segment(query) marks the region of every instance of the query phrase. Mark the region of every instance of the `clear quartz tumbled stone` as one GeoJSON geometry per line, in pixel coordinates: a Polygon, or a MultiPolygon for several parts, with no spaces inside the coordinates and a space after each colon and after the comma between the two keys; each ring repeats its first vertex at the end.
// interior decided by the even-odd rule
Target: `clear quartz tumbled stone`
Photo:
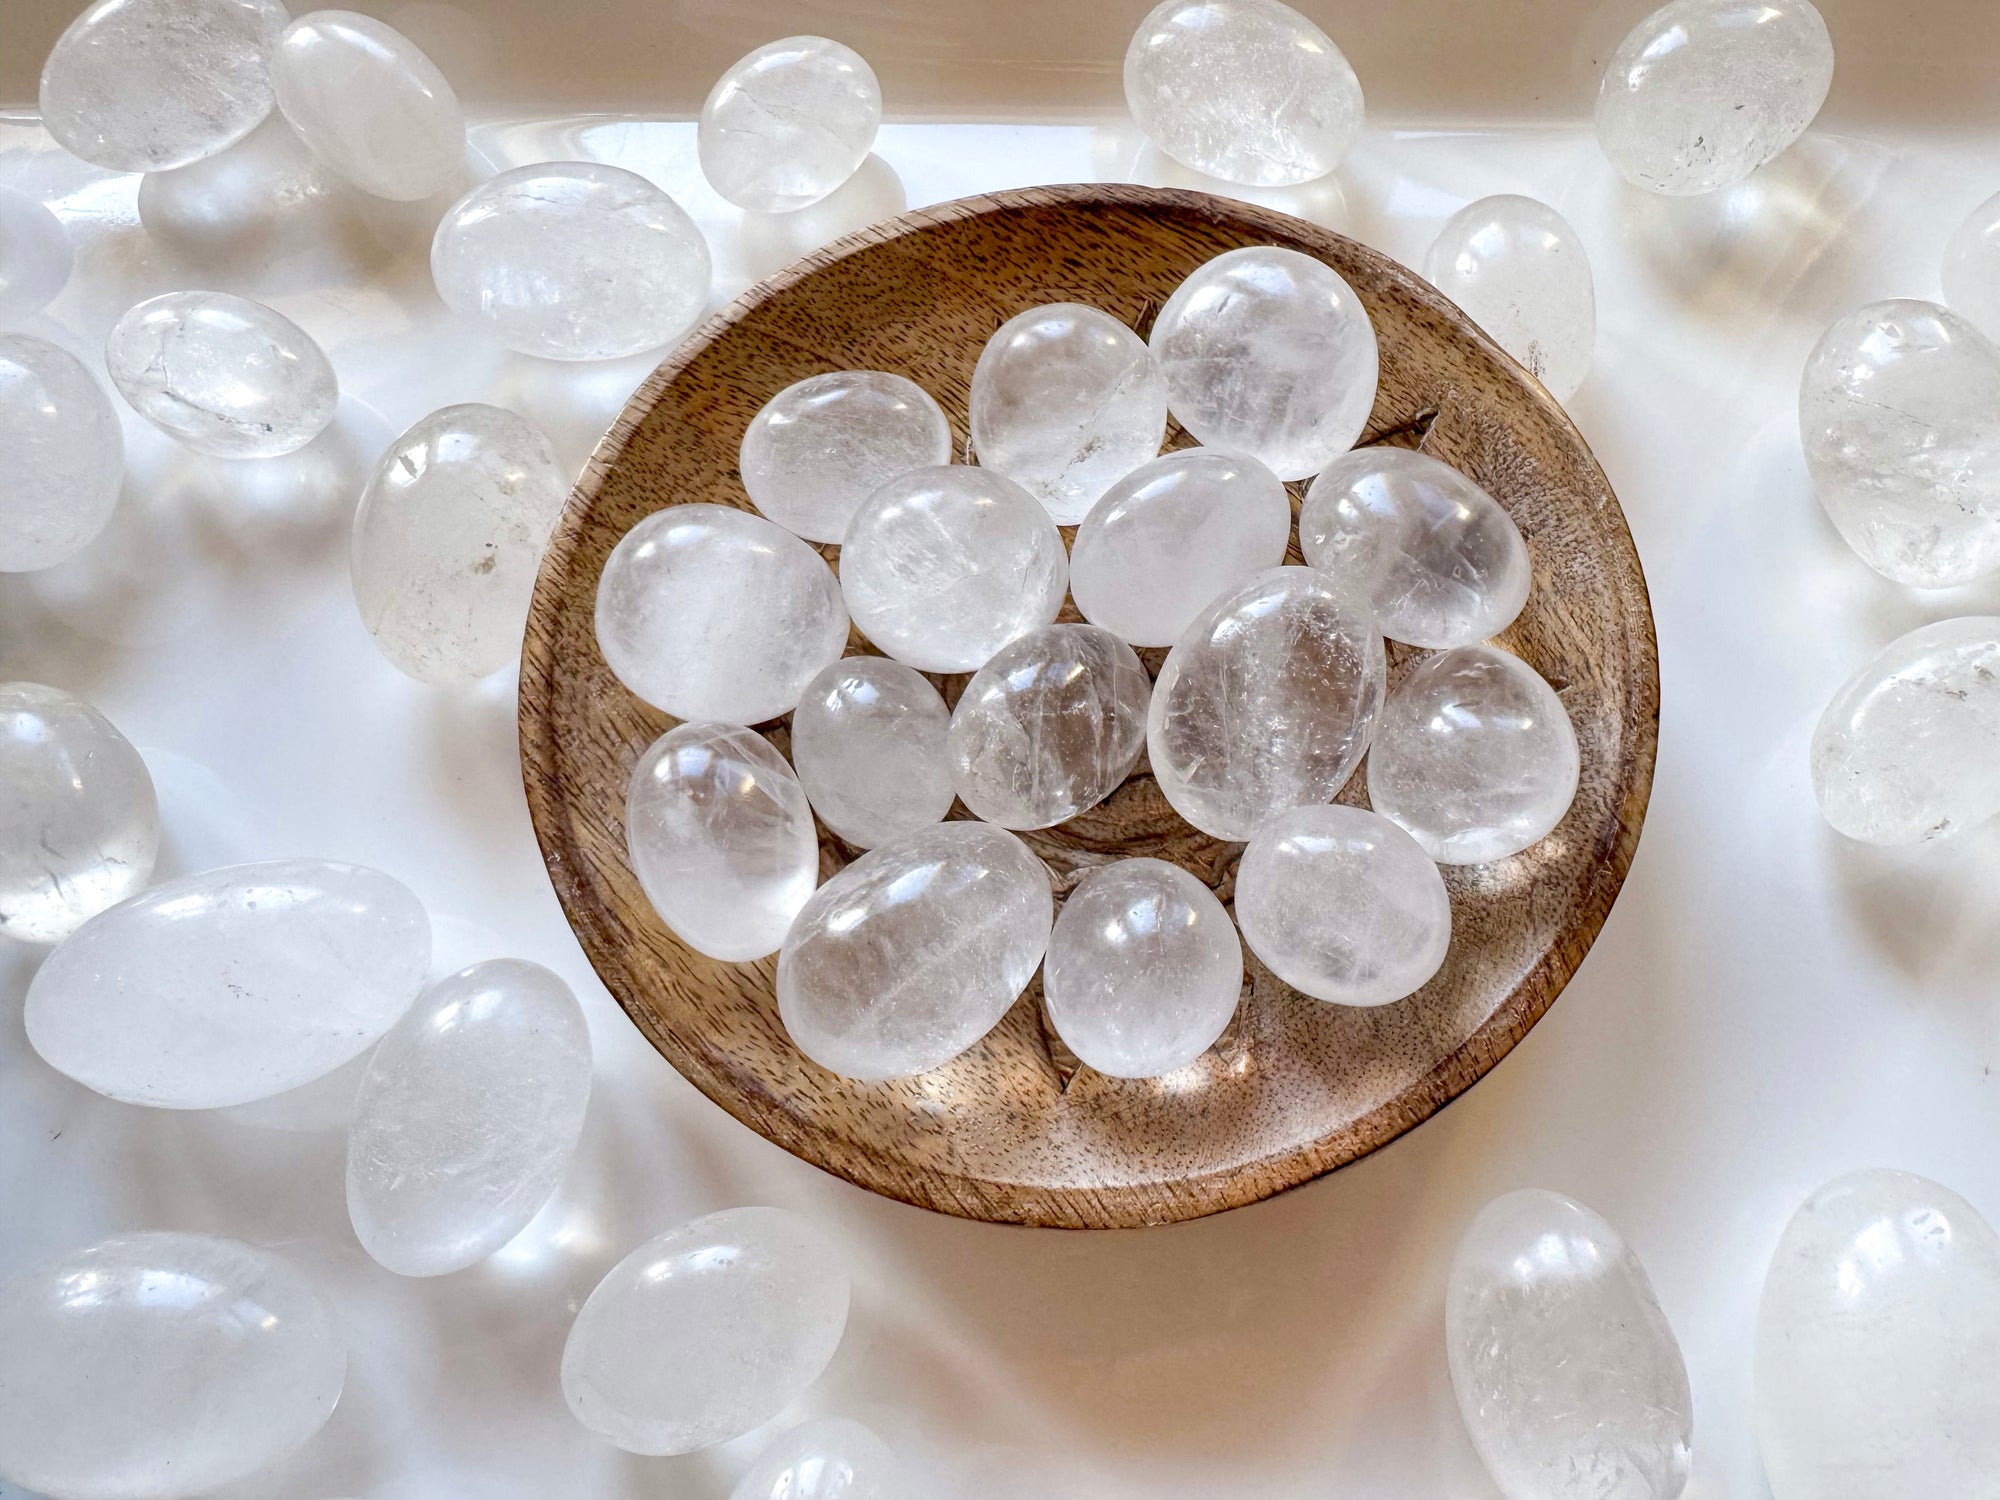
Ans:
{"type": "Polygon", "coordinates": [[[0,334],[0,518],[0,573],[38,570],[53,566],[76,553],[100,533],[116,508],[125,469],[122,435],[118,418],[100,383],[78,359],[58,346],[27,334],[0,334]]]}
{"type": "Polygon", "coordinates": [[[1349,452],[1324,469],[1310,487],[1299,518],[1300,546],[1308,564],[1352,584],[1370,597],[1382,633],[1389,639],[1429,648],[1447,648],[1482,641],[1508,627],[1526,603],[1531,581],[1530,559],[1520,533],[1505,511],[1474,481],[1436,459],[1412,450],[1373,447],[1349,452]]]}
{"type": "Polygon", "coordinates": [[[1587,376],[1594,354],[1596,319],[1594,283],[1588,257],[1573,227],[1549,205],[1524,196],[1503,193],[1472,202],[1448,219],[1426,254],[1424,275],[1561,401],[1567,401],[1587,376]]]}
{"type": "Polygon", "coordinates": [[[1929,302],[1901,299],[1870,304],[1832,324],[1808,358],[1800,388],[1799,419],[1805,454],[1820,502],[1849,545],[1868,565],[1898,582],[1928,589],[1955,586],[2000,572],[2000,347],[1955,313],[1929,302]]]}
{"type": "Polygon", "coordinates": [[[807,1057],[833,1072],[863,1081],[921,1074],[951,1060],[991,1030],[1025,989],[1045,953],[1054,914],[1048,869],[1015,835],[986,823],[954,821],[931,826],[867,853],[823,884],[802,909],[780,952],[776,988],[780,1014],[789,1036],[807,1057]]]}
{"type": "Polygon", "coordinates": [[[1976,326],[1990,340],[2000,344],[2000,193],[1996,193],[1975,208],[1949,238],[1942,268],[1943,300],[1950,309],[1976,326]]]}
{"type": "Polygon", "coordinates": [[[1132,647],[1095,625],[1053,624],[1034,630],[1003,647],[966,685],[952,714],[948,742],[953,783],[959,797],[974,814],[1001,827],[1023,830],[1051,827],[1104,800],[1126,779],[1144,747],[1151,682],[1132,647]]]}
{"type": "Polygon", "coordinates": [[[1242,993],[1243,953],[1229,915],[1213,892],[1187,870],[1154,858],[1132,858],[1095,869],[1068,895],[1051,935],[1044,970],[1044,995],[1051,1024],[1081,1062],[1109,1076],[1153,1078],[1186,1067],[1217,1041],[1235,1013],[1242,993]]]}
{"type": "Polygon", "coordinates": [[[1216,256],[1192,273],[1171,296],[1154,323],[1148,340],[1165,376],[1171,413],[1205,447],[1258,459],[1283,480],[1308,478],[1354,444],[1368,420],[1376,395],[1380,351],[1372,324],[1355,291],[1330,266],[1299,251],[1252,245],[1216,256]]]}
{"type": "Polygon", "coordinates": [[[1365,117],[1361,85],[1343,52],[1310,19],[1276,0],[1165,0],[1139,22],[1122,65],[1125,97],[1136,124],[1163,153],[1198,172],[1248,186],[1284,186],[1313,180],[1335,169],[1359,134],[1365,117]]]}
{"type": "Polygon", "coordinates": [[[936,688],[914,669],[882,656],[851,656],[829,665],[807,687],[791,720],[791,749],[796,772],[816,814],[837,836],[861,849],[872,848],[943,820],[954,798],[947,738],[952,718],[936,688]]]}
{"type": "Polygon", "coordinates": [[[739,451],[739,470],[746,493],[762,514],[809,541],[839,543],[859,506],[880,486],[910,470],[949,464],[953,438],[945,415],[929,395],[903,376],[873,371],[837,371],[797,381],[766,403],[746,429],[739,451]]]}
{"type": "Polygon", "coordinates": [[[739,1207],[694,1219],[640,1245],[607,1273],[578,1312],[561,1355],[561,1386],[570,1410],[584,1427],[626,1451],[650,1455],[684,1454],[734,1439],[769,1421],[820,1376],[839,1344],[847,1322],[850,1288],[841,1254],[813,1222],[776,1207],[739,1207]]]}
{"type": "Polygon", "coordinates": [[[74,251],[63,223],[40,201],[9,188],[0,188],[0,324],[32,316],[48,305],[67,284],[74,262],[74,251]]]}
{"type": "Polygon", "coordinates": [[[1690,1386],[1679,1346],[1642,1264],[1613,1227],[1584,1205],[1550,1191],[1511,1192],[1489,1202],[1467,1227],[1453,1260],[1446,1298],[1446,1342],[1452,1386],[1469,1434],[1497,1488],[1510,1500],[1677,1500],[1690,1475],[1693,1420],[1690,1386]]]}
{"type": "Polygon", "coordinates": [[[770,1441],[731,1491],[728,1500],[916,1500],[905,1488],[903,1471],[893,1452],[873,1430],[848,1418],[822,1417],[799,1424],[770,1441]]]}
{"type": "Polygon", "coordinates": [[[819,202],[847,182],[866,160],[880,125],[882,101],[878,79],[864,58],[841,43],[819,36],[794,36],[760,46],[727,69],[705,100],[698,127],[698,154],[703,173],[718,195],[742,208],[762,212],[789,212],[819,202]]]}
{"type": "Polygon", "coordinates": [[[1574,728],[1555,690],[1522,660],[1496,648],[1477,644],[1440,653],[1415,666],[1384,704],[1369,757],[1368,787],[1371,806],[1406,829],[1435,861],[1452,864],[1481,864],[1517,853],[1542,839],[1563,819],[1577,791],[1581,763],[1574,728]]]}
{"type": "Polygon", "coordinates": [[[1008,320],[984,345],[972,377],[968,412],[972,443],[981,466],[1000,471],[1035,495],[1060,525],[1081,522],[1107,487],[1159,453],[1167,422],[1166,381],[1149,348],[1130,328],[1101,310],[1074,302],[1033,307],[1008,320]]]}
{"type": "Polygon", "coordinates": [[[1811,124],[1830,90],[1835,56],[1826,23],[1810,0],[1674,0],[1642,19],[1618,46],[1605,70],[1596,104],[1596,136],[1611,164],[1635,186],[1669,195],[1701,195],[1742,179],[1792,145],[1811,124]]]}
{"type": "Polygon", "coordinates": [[[162,832],[154,787],[143,758],[113,724],[88,703],[58,689],[28,682],[0,683],[0,934],[30,943],[58,943],[91,917],[142,889],[152,872],[162,832]]]}
{"type": "Polygon", "coordinates": [[[351,11],[322,9],[301,17],[286,28],[273,57],[272,76],[278,110],[318,157],[354,185],[379,197],[402,201],[422,199],[453,185],[465,167],[465,125],[457,95],[435,64],[413,41],[385,23],[351,11]]]}

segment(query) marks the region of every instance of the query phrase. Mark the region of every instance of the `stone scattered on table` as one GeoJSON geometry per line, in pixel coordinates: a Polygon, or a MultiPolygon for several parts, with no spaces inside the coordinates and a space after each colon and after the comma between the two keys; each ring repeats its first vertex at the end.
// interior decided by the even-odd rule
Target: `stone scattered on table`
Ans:
{"type": "Polygon", "coordinates": [[[74,251],[65,228],[50,210],[34,198],[8,188],[0,188],[0,321],[26,320],[46,307],[67,284],[74,262],[74,251]]]}
{"type": "Polygon", "coordinates": [[[729,1500],[912,1500],[904,1486],[903,1471],[893,1452],[873,1430],[849,1418],[823,1417],[803,1422],[770,1441],[731,1491],[729,1500]]]}
{"type": "Polygon", "coordinates": [[[0,334],[0,494],[0,574],[49,568],[75,554],[100,533],[116,508],[125,468],[120,422],[101,385],[82,362],[54,344],[27,334],[0,334]]]}
{"type": "Polygon", "coordinates": [[[1428,250],[1424,275],[1561,401],[1567,401],[1582,383],[1592,364],[1596,332],[1596,305],[1591,265],[1582,243],[1570,224],[1548,204],[1521,195],[1503,194],[1477,200],[1452,215],[1428,250]]]}
{"type": "Polygon", "coordinates": [[[350,183],[373,195],[400,201],[420,200],[454,185],[466,169],[464,116],[453,88],[426,53],[402,33],[372,17],[344,10],[321,10],[294,20],[284,31],[271,64],[277,109],[313,152],[350,183]]]}
{"type": "Polygon", "coordinates": [[[791,720],[791,747],[794,766],[814,812],[840,838],[861,849],[872,848],[943,820],[954,798],[947,739],[951,716],[936,688],[914,669],[882,656],[852,656],[831,664],[809,683],[791,720]]]}
{"type": "Polygon", "coordinates": [[[1943,300],[1952,310],[1975,325],[1990,340],[2000,343],[2000,193],[1996,193],[1973,210],[1948,239],[1942,270],[1943,300]]]}
{"type": "Polygon", "coordinates": [[[742,208],[760,212],[788,212],[819,202],[847,182],[867,158],[881,122],[882,96],[876,75],[863,57],[838,41],[807,35],[766,43],[734,63],[715,84],[702,107],[697,134],[699,162],[709,183],[721,197],[742,208]]]}

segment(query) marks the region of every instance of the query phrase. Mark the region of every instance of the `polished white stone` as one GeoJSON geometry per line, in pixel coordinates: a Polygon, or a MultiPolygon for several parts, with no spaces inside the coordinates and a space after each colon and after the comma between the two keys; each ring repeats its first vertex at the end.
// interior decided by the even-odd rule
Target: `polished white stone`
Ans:
{"type": "Polygon", "coordinates": [[[780,952],[776,996],[784,1026],[802,1053],[828,1070],[864,1081],[906,1076],[941,1066],[985,1036],[1019,997],[1043,958],[1054,916],[1048,869],[1015,835],[983,822],[945,822],[867,853],[825,883],[803,907],[780,952]]]}
{"type": "Polygon", "coordinates": [[[882,98],[878,80],[866,60],[846,45],[820,36],[794,36],[760,46],[726,69],[709,94],[701,112],[697,137],[700,168],[718,195],[740,207],[758,212],[786,212],[817,203],[850,179],[870,153],[881,119],[882,98]]]}
{"type": "Polygon", "coordinates": [[[1952,310],[1978,327],[1989,339],[2000,343],[2000,192],[1979,203],[1948,239],[1942,270],[1943,301],[1952,310]]]}
{"type": "Polygon", "coordinates": [[[1902,298],[1868,305],[1832,324],[1812,351],[1800,385],[1799,420],[1805,454],[1821,504],[1855,552],[1872,567],[1898,582],[1930,589],[1965,583],[2000,572],[2000,348],[1957,314],[1931,303],[1902,298]]]}
{"type": "Polygon", "coordinates": [[[1525,196],[1504,194],[1478,199],[1452,215],[1428,249],[1424,275],[1560,400],[1566,402],[1585,379],[1593,359],[1596,331],[1596,304],[1591,266],[1583,244],[1568,221],[1547,204],[1525,196]]]}
{"type": "Polygon", "coordinates": [[[568,474],[545,435],[522,417],[503,408],[475,403],[443,408],[424,417],[395,440],[378,461],[355,510],[350,559],[354,594],[364,624],[387,659],[413,678],[436,683],[478,680],[509,664],[519,652],[540,557],[568,495],[568,474]]]}
{"type": "Polygon", "coordinates": [[[87,702],[55,688],[27,682],[0,683],[0,935],[43,945],[60,941],[89,918],[142,888],[152,872],[160,840],[160,820],[154,787],[143,758],[114,725],[87,702]]]}
{"type": "Polygon", "coordinates": [[[1371,806],[1406,829],[1433,859],[1448,864],[1479,864],[1507,857],[1539,841],[1557,827],[1574,798],[1581,769],[1574,727],[1554,689],[1523,661],[1497,648],[1477,644],[1440,653],[1416,665],[1384,704],[1369,755],[1368,784],[1371,806]]]}
{"type": "Polygon", "coordinates": [[[1909,844],[1939,838],[1984,821],[2000,810],[2000,617],[1974,616],[1936,622],[1896,639],[1855,672],[1834,696],[1818,723],[1810,748],[1811,782],[1822,813],[1838,832],[1870,844],[1909,844]]]}
{"type": "Polygon", "coordinates": [[[1125,97],[1135,123],[1167,156],[1201,173],[1248,186],[1282,186],[1319,178],[1337,167],[1362,128],[1365,107],[1360,84],[1345,55],[1311,19],[1276,0],[1166,0],[1143,17],[1129,44],[1123,67],[1125,97]]]}
{"type": "Polygon", "coordinates": [[[916,1500],[906,1488],[903,1471],[893,1452],[873,1430],[849,1418],[823,1417],[799,1424],[769,1442],[730,1492],[729,1500],[916,1500]]]}
{"type": "Polygon", "coordinates": [[[1170,410],[1186,431],[1205,447],[1256,458],[1285,481],[1309,477],[1352,446],[1367,422],[1376,394],[1379,358],[1376,336],[1366,311],[1350,286],[1328,265],[1299,251],[1252,245],[1217,256],[1193,272],[1171,296],[1154,322],[1149,341],[1166,377],[1170,410]]]}
{"type": "Polygon", "coordinates": [[[27,1037],[47,1063],[84,1085],[126,1103],[193,1110],[245,1103],[309,1083],[370,1048],[407,1010],[423,984],[431,953],[431,928],[424,908],[406,886],[371,869],[326,861],[296,859],[219,868],[166,881],[89,920],[51,953],[30,982],[24,1011],[27,1037]]]}
{"type": "Polygon", "coordinates": [[[1494,1483],[1507,1500],[1677,1500],[1690,1476],[1693,1415],[1689,1384],[1680,1349],[1642,1264],[1613,1226],[1579,1202],[1552,1192],[1532,1189],[1508,1193],[1489,1202],[1466,1229],[1453,1260],[1446,1297],[1446,1344],[1452,1384],[1465,1425],[1494,1483]]]}
{"type": "Polygon", "coordinates": [[[661,918],[688,945],[713,958],[740,963],[776,952],[818,881],[818,842],[806,793],[784,758],[760,735],[739,726],[698,721],[681,724],[655,742],[637,764],[629,788],[625,819],[629,855],[642,887],[661,918]]]}
{"type": "Polygon", "coordinates": [[[1154,1078],[1189,1065],[1221,1037],[1242,998],[1242,948],[1226,909],[1208,886],[1180,867],[1152,858],[1129,858],[1092,870],[1067,897],[1051,934],[1044,967],[1044,997],[1050,1021],[1065,1044],[1085,1064],[1113,1077],[1154,1078]]]}
{"type": "Polygon", "coordinates": [[[1330,800],[1347,781],[1367,748],[1382,701],[1385,677],[1384,646],[1365,597],[1311,568],[1284,567],[1267,570],[1214,601],[1177,641],[1158,674],[1149,710],[1148,743],[1152,770],[1163,794],[1186,821],[1219,839],[1246,840],[1265,819],[1288,808],[1330,800]]]}
{"type": "Polygon", "coordinates": [[[1237,921],[1252,952],[1284,982],[1317,999],[1348,1006],[1383,1005],[1403,998],[1425,985],[1442,965],[1450,944],[1452,918],[1448,895],[1437,866],[1405,831],[1377,813],[1349,806],[1323,804],[1290,808],[1265,819],[1248,842],[1238,867],[1234,898],[1237,921]]]}
{"type": "Polygon", "coordinates": [[[0,323],[26,319],[44,308],[67,285],[75,253],[62,223],[40,201],[8,188],[0,188],[0,323]]]}
{"type": "Polygon", "coordinates": [[[595,625],[598,644],[613,672],[638,696],[676,718],[757,724],[793,709],[808,682],[845,650],[849,625],[839,583],[823,558],[793,534],[753,513],[709,504],[670,505],[642,520],[623,537],[605,564],[596,601],[595,625]]]}
{"type": "Polygon", "coordinates": [[[1446,648],[1483,641],[1508,627],[1526,603],[1531,583],[1530,559],[1522,536],[1506,512],[1473,480],[1428,455],[1404,449],[1374,447],[1350,451],[1323,470],[1310,487],[1299,518],[1300,546],[1307,562],[1368,594],[1385,637],[1426,648],[1446,648]]]}
{"type": "Polygon", "coordinates": [[[1596,135],[1612,166],[1638,187],[1670,195],[1700,195],[1741,179],[1788,148],[1812,123],[1827,95],[1834,69],[1834,48],[1824,20],[1809,0],[1674,0],[1642,19],[1618,46],[1605,69],[1596,104],[1596,135]]]}
{"type": "Polygon", "coordinates": [[[465,125],[455,90],[428,56],[407,36],[373,17],[343,10],[320,10],[302,17],[286,27],[272,60],[272,80],[278,110],[313,151],[343,177],[365,191],[391,200],[414,201],[453,186],[465,168],[465,125]]]}
{"type": "Polygon", "coordinates": [[[119,420],[100,384],[80,360],[52,343],[26,334],[0,334],[0,479],[0,573],[30,571],[54,566],[83,548],[103,529],[116,507],[124,474],[124,452],[119,420]]]}
{"type": "Polygon", "coordinates": [[[1773,1500],[1934,1500],[1991,1496],[2000,1482],[2000,1237],[1970,1203],[1935,1182],[1901,1171],[1865,1170],[1838,1179],[1813,1192],[1786,1226],[1770,1263],[1759,1308],[1754,1361],[1755,1423],[1773,1500]]]}
{"type": "Polygon", "coordinates": [[[881,486],[857,511],[842,544],[840,584],[855,625],[882,651],[924,672],[975,672],[1009,641],[1056,618],[1067,590],[1067,564],[1061,535],[1045,509],[1019,485],[992,470],[960,465],[913,470],[881,486]]]}
{"type": "Polygon", "coordinates": [[[591,1090],[592,1058],[587,1023],[575,996],[563,979],[539,965],[515,958],[479,962],[432,985],[377,1046],[357,1093],[347,1150],[346,1199],[354,1233],[375,1261],[404,1276],[432,1276],[457,1271],[484,1259],[520,1232],[555,1192],[579,1138],[591,1090]]]}
{"type": "Polygon", "coordinates": [[[1097,308],[1072,302],[1034,306],[1010,319],[984,344],[969,389],[969,425],[978,464],[1005,474],[1033,494],[1059,524],[1079,523],[1109,486],[1158,454],[1166,431],[1167,401],[1165,377],[1147,345],[1126,325],[1097,308]]]}
{"type": "Polygon", "coordinates": [[[39,106],[43,124],[61,145],[83,160],[118,172],[147,172],[178,166],[218,152],[252,131],[273,108],[270,57],[289,16],[278,0],[98,0],[80,13],[51,49],[40,74],[39,106]]]}
{"type": "Polygon", "coordinates": [[[1004,646],[966,685],[951,716],[948,744],[953,784],[960,799],[977,816],[1004,828],[1024,830],[1054,826],[1105,799],[1127,778],[1144,747],[1150,680],[1131,646],[1096,625],[1054,624],[1030,632],[1004,646]]]}
{"type": "Polygon", "coordinates": [[[663,346],[678,340],[706,310],[712,259],[702,231],[671,196],[634,172],[602,163],[546,161],[505,171],[472,189],[443,215],[432,242],[431,267],[436,290],[447,306],[477,322],[499,342],[519,352],[560,360],[607,360],[663,346]]]}
{"type": "Polygon", "coordinates": [[[1257,573],[1282,563],[1291,530],[1290,500],[1281,481],[1257,460],[1195,448],[1167,454],[1142,465],[1109,487],[1077,529],[1070,556],[1070,591],[1081,614],[1135,646],[1170,646],[1209,602],[1257,573]]]}
{"type": "Polygon", "coordinates": [[[810,1221],[783,1209],[741,1206],[697,1218],[646,1241],[609,1271],[579,1310],[563,1350],[560,1382],[571,1411],[586,1428],[628,1452],[660,1456],[690,1452],[737,1438],[776,1416],[823,1372],[839,1344],[848,1317],[849,1279],[839,1249],[810,1221]]]}
{"type": "Polygon", "coordinates": [[[791,751],[798,777],[818,817],[843,840],[864,850],[941,821],[954,798],[947,739],[951,716],[936,688],[914,669],[884,657],[853,655],[829,665],[807,687],[791,720],[791,751]]]}
{"type": "Polygon", "coordinates": [[[836,371],[797,381],[767,402],[747,428],[740,447],[739,472],[750,499],[768,518],[810,541],[840,543],[859,505],[886,482],[911,470],[948,464],[952,453],[952,432],[940,407],[920,387],[902,376],[876,371],[836,371]]]}

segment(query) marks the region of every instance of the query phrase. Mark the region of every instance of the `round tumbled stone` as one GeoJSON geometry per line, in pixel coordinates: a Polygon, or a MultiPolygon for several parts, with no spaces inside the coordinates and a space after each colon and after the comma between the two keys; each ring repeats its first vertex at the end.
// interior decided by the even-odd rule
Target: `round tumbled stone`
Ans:
{"type": "Polygon", "coordinates": [[[343,10],[322,10],[301,17],[286,27],[273,58],[272,74],[276,103],[286,120],[319,158],[361,190],[391,200],[414,201],[451,187],[465,167],[465,126],[457,95],[431,59],[407,36],[373,17],[343,10]]]}
{"type": "Polygon", "coordinates": [[[63,224],[39,201],[12,189],[0,187],[0,321],[22,320],[42,310],[67,285],[75,254],[63,224]]]}
{"type": "Polygon", "coordinates": [[[914,669],[884,657],[855,655],[830,664],[807,687],[791,720],[791,750],[797,774],[816,814],[837,836],[862,849],[872,848],[942,820],[954,799],[947,737],[952,718],[936,688],[914,669]]]}
{"type": "Polygon", "coordinates": [[[1561,401],[1567,401],[1587,376],[1594,353],[1596,322],[1594,282],[1588,257],[1573,227],[1549,205],[1523,195],[1503,194],[1476,200],[1449,218],[1425,255],[1424,275],[1561,401]]]}
{"type": "Polygon", "coordinates": [[[99,382],[77,358],[55,345],[27,334],[0,334],[0,492],[0,573],[49,568],[80,550],[102,530],[116,508],[124,472],[123,441],[118,417],[99,382]]]}
{"type": "Polygon", "coordinates": [[[876,371],[837,371],[800,380],[770,399],[748,426],[739,449],[739,471],[746,492],[762,514],[806,540],[841,542],[856,510],[878,487],[911,470],[948,464],[953,443],[947,418],[931,397],[905,377],[876,371]]]}
{"type": "Polygon", "coordinates": [[[2000,192],[1979,204],[1949,237],[1942,268],[1943,300],[1952,310],[1978,327],[1990,340],[2000,343],[2000,192]]]}
{"type": "Polygon", "coordinates": [[[912,1500],[905,1488],[903,1471],[893,1452],[873,1430],[849,1418],[823,1417],[800,1424],[769,1442],[730,1493],[729,1500],[912,1500]]]}
{"type": "Polygon", "coordinates": [[[725,71],[703,104],[697,135],[699,161],[705,177],[720,196],[742,208],[763,212],[789,212],[816,203],[843,185],[867,159],[881,121],[882,99],[878,80],[866,60],[849,47],[821,36],[795,36],[759,46],[725,71]]]}

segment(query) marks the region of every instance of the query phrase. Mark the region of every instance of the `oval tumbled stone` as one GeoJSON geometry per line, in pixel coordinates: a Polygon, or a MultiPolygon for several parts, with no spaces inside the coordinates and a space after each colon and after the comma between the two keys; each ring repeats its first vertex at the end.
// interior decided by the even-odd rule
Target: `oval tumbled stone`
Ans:
{"type": "Polygon", "coordinates": [[[464,118],[454,90],[428,56],[402,33],[371,17],[344,10],[322,10],[305,15],[286,28],[274,55],[272,76],[276,102],[287,121],[320,159],[362,190],[391,200],[414,201],[442,190],[458,177],[466,159],[464,118]]]}

